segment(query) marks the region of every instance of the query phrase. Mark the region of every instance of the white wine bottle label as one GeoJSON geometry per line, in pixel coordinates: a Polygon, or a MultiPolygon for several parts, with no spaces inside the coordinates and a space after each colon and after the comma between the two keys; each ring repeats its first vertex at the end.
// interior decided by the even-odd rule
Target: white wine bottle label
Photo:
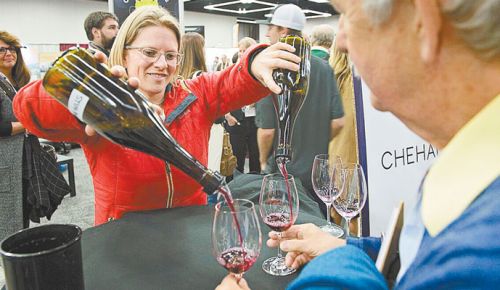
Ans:
{"type": "Polygon", "coordinates": [[[70,112],[80,120],[80,121],[85,122],[83,119],[83,114],[86,106],[89,100],[89,97],[84,94],[76,89],[73,89],[70,95],[68,102],[68,108],[70,112]]]}

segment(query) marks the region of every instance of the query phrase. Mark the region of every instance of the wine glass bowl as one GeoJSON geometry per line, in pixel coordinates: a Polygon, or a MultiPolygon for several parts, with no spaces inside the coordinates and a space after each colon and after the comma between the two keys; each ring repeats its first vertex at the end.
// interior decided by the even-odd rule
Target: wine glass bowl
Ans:
{"type": "Polygon", "coordinates": [[[347,228],[346,232],[346,236],[349,236],[349,224],[351,219],[360,213],[365,204],[367,196],[367,189],[364,171],[360,164],[354,163],[343,164],[342,173],[344,181],[344,185],[341,190],[340,193],[333,203],[334,207],[339,214],[346,219],[347,228]]]}
{"type": "Polygon", "coordinates": [[[218,263],[225,268],[238,279],[242,277],[244,273],[250,269],[259,256],[262,242],[262,237],[259,223],[253,202],[243,199],[233,199],[234,212],[224,200],[216,204],[212,229],[212,251],[218,263]]]}
{"type": "Polygon", "coordinates": [[[317,154],[314,159],[311,175],[312,186],[317,196],[325,203],[327,211],[326,214],[327,220],[327,224],[320,227],[323,231],[327,232],[336,237],[340,237],[343,236],[344,232],[340,227],[331,222],[331,212],[330,210],[333,202],[341,192],[341,189],[344,183],[342,179],[342,164],[340,156],[334,156],[330,159],[329,154],[317,154]]]}
{"type": "MultiPolygon", "coordinates": [[[[279,173],[267,175],[264,177],[260,194],[259,205],[260,213],[264,223],[270,227],[274,231],[278,232],[279,235],[293,225],[298,215],[299,205],[299,201],[298,194],[293,175],[285,175],[286,178],[279,173]]],[[[281,251],[278,246],[278,256],[265,260],[262,267],[265,272],[275,276],[284,276],[295,272],[295,269],[290,268],[285,265],[284,257],[281,255],[281,251]]]]}

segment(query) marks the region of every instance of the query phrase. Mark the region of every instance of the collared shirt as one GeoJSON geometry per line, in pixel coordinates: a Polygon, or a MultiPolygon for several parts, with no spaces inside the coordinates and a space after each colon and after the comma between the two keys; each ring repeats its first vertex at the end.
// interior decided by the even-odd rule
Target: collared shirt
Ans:
{"type": "Polygon", "coordinates": [[[461,215],[466,208],[473,202],[480,193],[500,175],[500,95],[498,95],[463,127],[453,138],[441,153],[439,158],[431,168],[423,186],[422,206],[421,211],[423,223],[431,236],[435,236],[461,215]]]}
{"type": "Polygon", "coordinates": [[[93,54],[95,54],[95,52],[100,51],[104,53],[107,57],[109,57],[110,51],[102,47],[96,43],[92,41],[90,41],[89,44],[89,51],[93,54]]]}
{"type": "Polygon", "coordinates": [[[500,94],[484,108],[460,130],[441,153],[439,157],[429,171],[423,183],[422,195],[419,194],[418,201],[414,209],[409,213],[402,231],[399,244],[401,265],[397,280],[403,277],[409,267],[415,259],[426,229],[430,235],[435,236],[448,225],[456,219],[485,188],[500,175],[500,94]]]}

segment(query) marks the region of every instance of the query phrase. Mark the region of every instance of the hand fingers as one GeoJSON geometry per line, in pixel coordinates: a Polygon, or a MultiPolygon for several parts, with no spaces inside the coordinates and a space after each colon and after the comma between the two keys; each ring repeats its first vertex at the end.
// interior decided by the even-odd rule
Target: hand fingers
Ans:
{"type": "Polygon", "coordinates": [[[279,94],[281,92],[281,88],[276,84],[272,77],[272,75],[270,72],[269,74],[265,74],[262,76],[263,80],[262,80],[264,85],[275,94],[279,94]]]}
{"type": "Polygon", "coordinates": [[[106,63],[107,61],[107,56],[102,52],[98,51],[94,54],[94,58],[99,62],[102,63],[106,63]]]}
{"type": "Polygon", "coordinates": [[[271,49],[280,50],[285,50],[293,53],[296,50],[295,47],[292,46],[286,43],[280,42],[278,42],[270,46],[271,49]]]}
{"type": "Polygon", "coordinates": [[[280,245],[281,250],[288,252],[296,251],[297,252],[307,252],[308,250],[308,241],[293,239],[295,240],[286,240],[281,242],[280,245]]]}
{"type": "Polygon", "coordinates": [[[281,50],[275,51],[274,51],[269,54],[273,57],[289,61],[297,64],[301,62],[301,58],[298,56],[292,53],[286,51],[281,50]]]}
{"type": "Polygon", "coordinates": [[[110,69],[110,70],[113,75],[114,76],[120,78],[126,75],[126,71],[125,70],[122,66],[116,65],[110,69]]]}
{"type": "Polygon", "coordinates": [[[243,278],[241,278],[238,284],[239,284],[239,286],[243,289],[248,289],[248,290],[250,289],[245,279],[243,278]]]}
{"type": "Polygon", "coordinates": [[[138,88],[140,83],[139,79],[136,77],[131,77],[128,79],[128,83],[131,87],[135,88],[138,88]]]}
{"type": "Polygon", "coordinates": [[[311,259],[306,255],[302,254],[300,255],[299,255],[294,259],[292,264],[289,266],[295,269],[297,269],[306,264],[311,259]]]}
{"type": "Polygon", "coordinates": [[[85,128],[85,132],[88,136],[92,136],[96,135],[97,132],[92,127],[88,125],[86,125],[85,128]]]}

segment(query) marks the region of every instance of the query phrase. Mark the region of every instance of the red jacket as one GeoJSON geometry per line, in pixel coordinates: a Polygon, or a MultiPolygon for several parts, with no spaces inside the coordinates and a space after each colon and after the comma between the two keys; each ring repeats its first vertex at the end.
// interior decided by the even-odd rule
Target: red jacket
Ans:
{"type": "MultiPolygon", "coordinates": [[[[13,105],[16,116],[28,130],[36,135],[50,140],[80,143],[87,159],[93,179],[95,194],[95,225],[100,224],[112,219],[120,218],[126,211],[146,210],[163,208],[207,204],[206,196],[199,184],[172,165],[170,175],[163,161],[151,156],[113,143],[98,135],[90,137],[85,134],[83,125],[64,107],[46,93],[40,80],[26,86],[18,92],[13,105]]],[[[183,147],[202,163],[206,165],[208,157],[208,143],[211,127],[215,119],[225,113],[256,101],[270,92],[251,76],[248,71],[248,56],[256,49],[252,49],[239,63],[220,72],[202,75],[194,80],[187,80],[186,84],[196,99],[178,83],[166,92],[166,97],[163,106],[167,120],[171,121],[168,129],[178,142],[183,147]],[[184,110],[177,109],[189,104],[184,110]]]]}

